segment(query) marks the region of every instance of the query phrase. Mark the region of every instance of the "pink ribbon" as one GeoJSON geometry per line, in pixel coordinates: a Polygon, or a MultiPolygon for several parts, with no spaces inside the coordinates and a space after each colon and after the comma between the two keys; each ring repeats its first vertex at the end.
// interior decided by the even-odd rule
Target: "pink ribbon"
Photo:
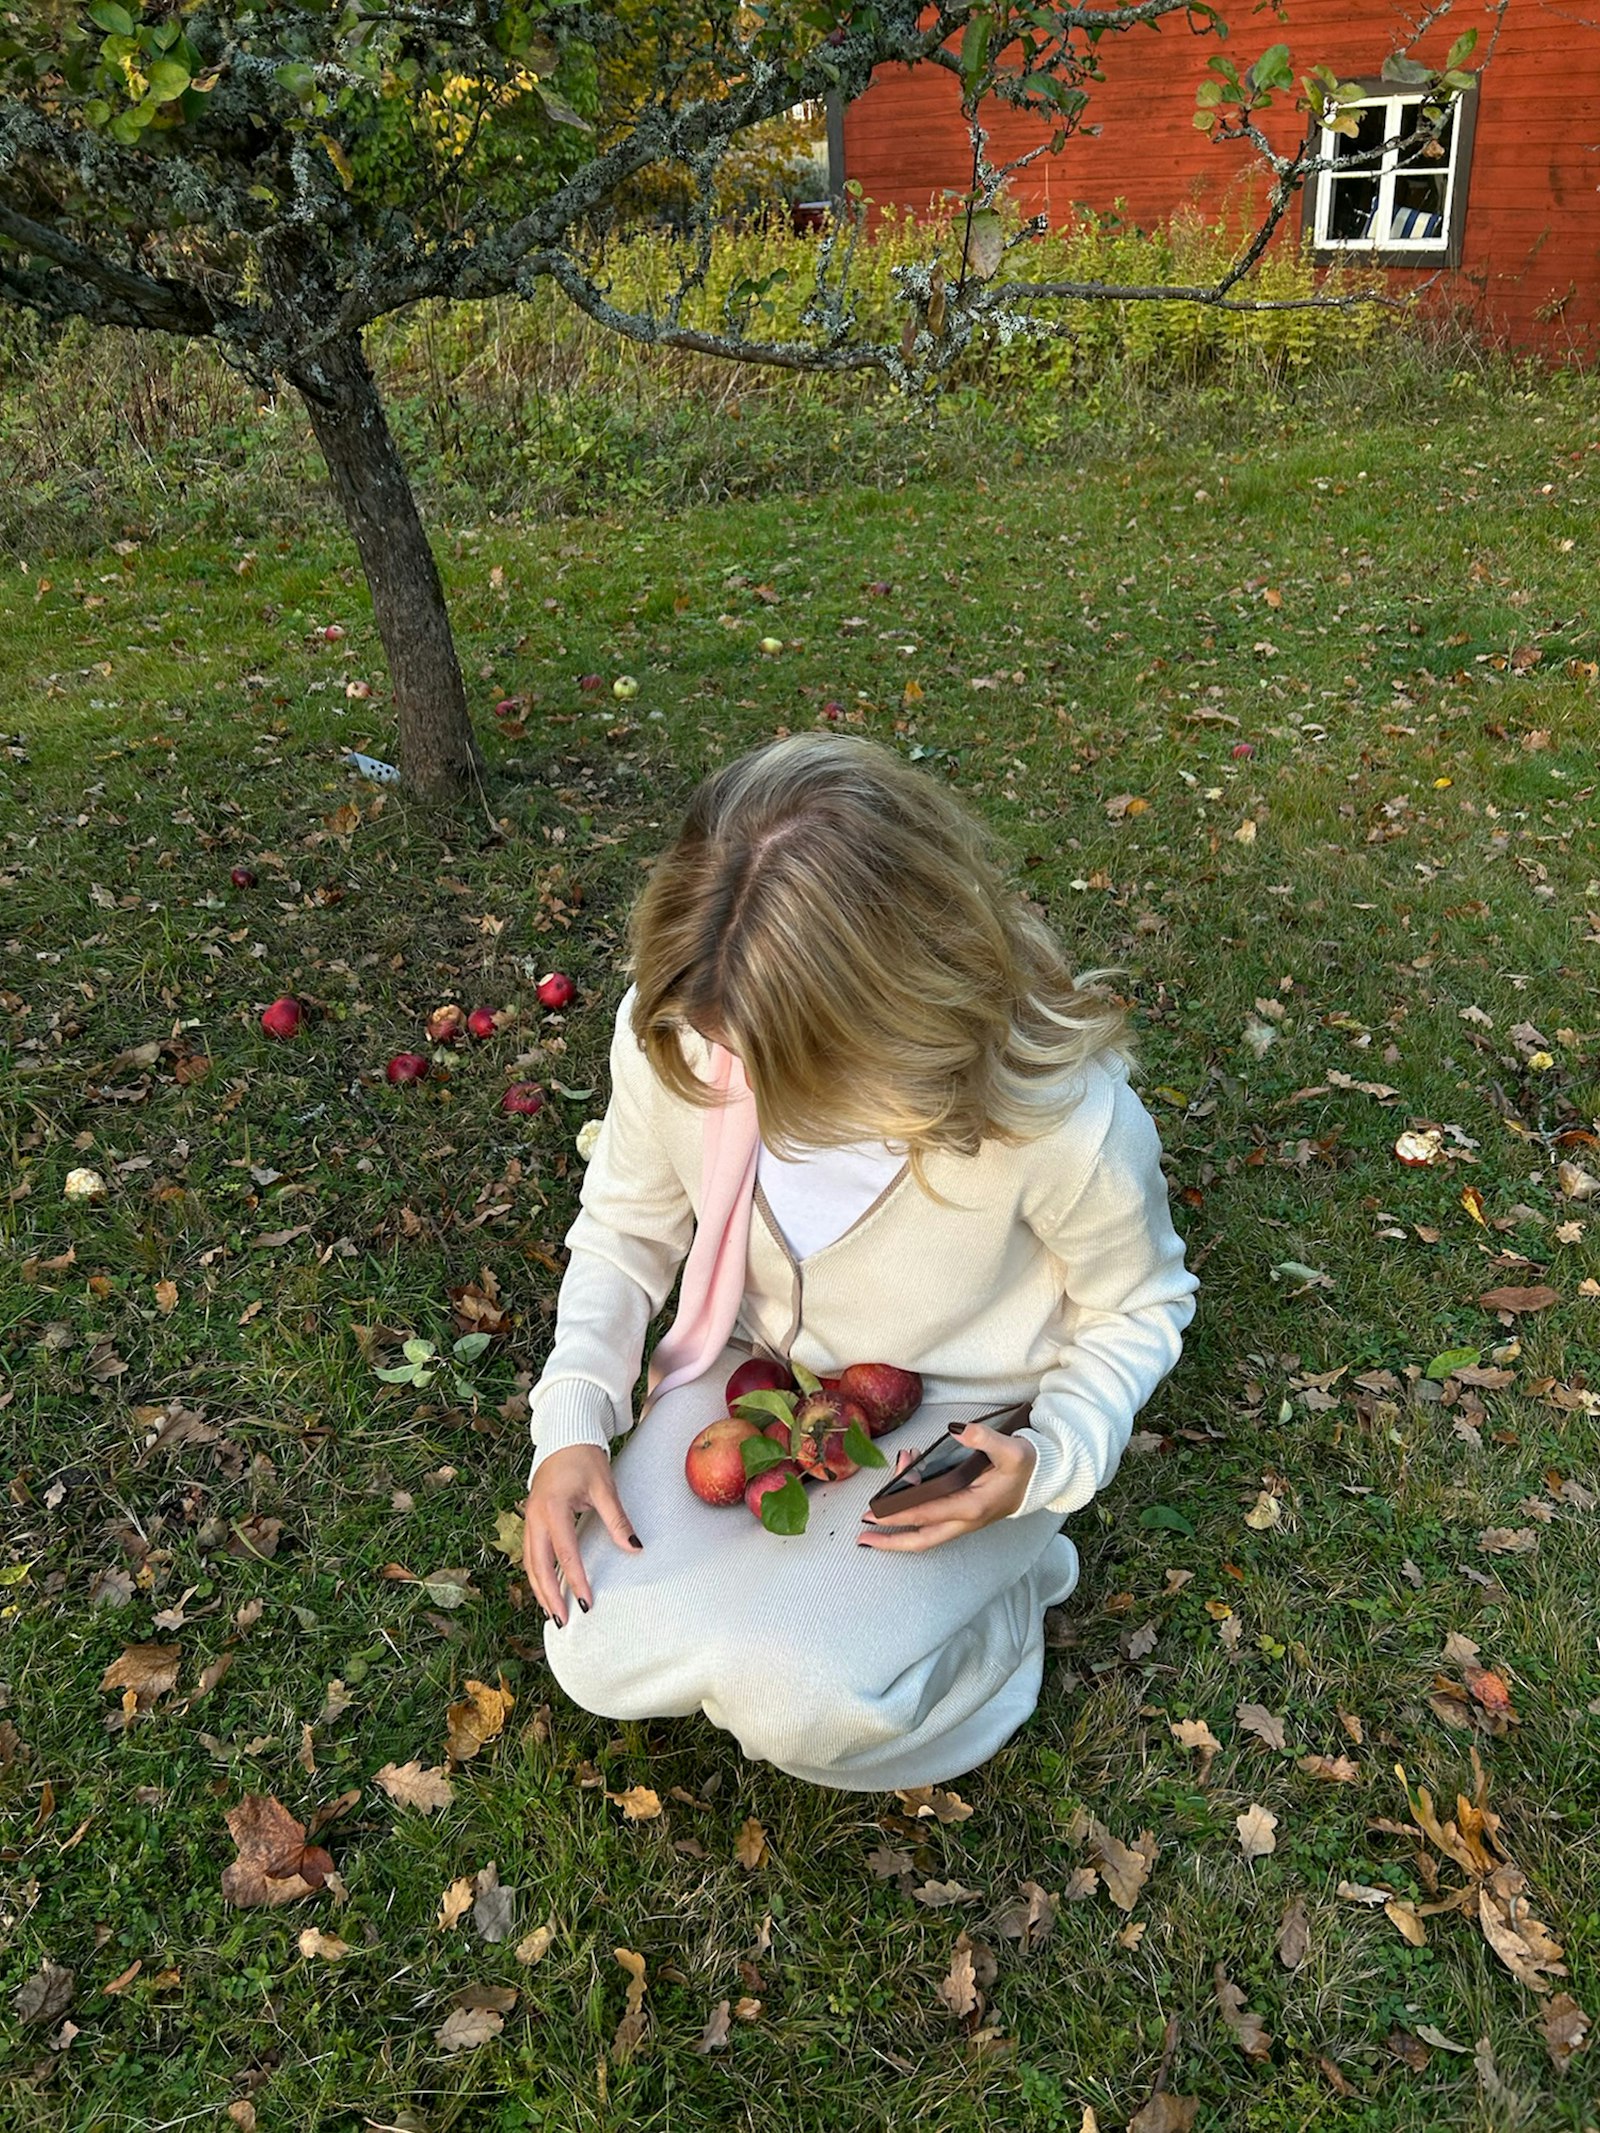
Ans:
{"type": "Polygon", "coordinates": [[[744,1291],[759,1145],[759,1123],[755,1101],[739,1058],[722,1045],[710,1047],[710,1084],[721,1099],[706,1110],[702,1157],[701,1202],[694,1236],[684,1266],[675,1321],[655,1349],[648,1371],[646,1410],[665,1392],[703,1375],[729,1343],[744,1291]]]}

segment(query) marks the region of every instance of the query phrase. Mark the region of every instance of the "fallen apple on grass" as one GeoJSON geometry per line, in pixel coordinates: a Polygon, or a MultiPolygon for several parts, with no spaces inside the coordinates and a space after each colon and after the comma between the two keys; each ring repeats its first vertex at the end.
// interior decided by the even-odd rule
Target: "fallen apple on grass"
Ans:
{"type": "Polygon", "coordinates": [[[537,1083],[523,1082],[510,1085],[502,1095],[500,1107],[502,1112],[511,1115],[530,1117],[537,1115],[543,1108],[545,1100],[542,1088],[537,1083]]]}
{"type": "Polygon", "coordinates": [[[536,993],[541,1005],[548,1010],[559,1011],[568,1007],[576,996],[577,988],[574,981],[563,972],[549,972],[537,982],[536,993]]]}
{"type": "Polygon", "coordinates": [[[274,1000],[260,1015],[260,1025],[267,1034],[280,1039],[293,1038],[299,1031],[303,1021],[303,1009],[295,997],[286,995],[274,1000]]]}
{"type": "Polygon", "coordinates": [[[426,1078],[430,1070],[429,1062],[424,1055],[411,1052],[402,1052],[388,1059],[385,1071],[387,1079],[391,1085],[399,1086],[414,1083],[426,1078]]]}
{"type": "Polygon", "coordinates": [[[479,1006],[468,1014],[466,1026],[469,1034],[475,1039],[480,1041],[489,1039],[497,1034],[499,1025],[494,1011],[479,1006]]]}
{"type": "Polygon", "coordinates": [[[440,1045],[457,1045],[466,1029],[467,1018],[460,1006],[452,1003],[438,1007],[427,1017],[426,1030],[430,1042],[440,1045]]]}
{"type": "Polygon", "coordinates": [[[258,884],[258,875],[248,867],[241,865],[231,869],[229,878],[233,887],[243,890],[254,889],[258,884]]]}

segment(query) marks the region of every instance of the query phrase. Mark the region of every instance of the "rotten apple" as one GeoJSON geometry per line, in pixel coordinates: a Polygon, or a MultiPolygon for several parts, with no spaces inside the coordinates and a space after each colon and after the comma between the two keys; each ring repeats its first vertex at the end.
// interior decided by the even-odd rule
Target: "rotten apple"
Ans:
{"type": "Polygon", "coordinates": [[[819,1392],[808,1396],[797,1405],[790,1435],[792,1453],[803,1472],[820,1479],[839,1479],[857,1471],[858,1462],[850,1457],[845,1437],[853,1426],[865,1438],[871,1435],[866,1411],[853,1400],[838,1394],[819,1392]]]}
{"type": "Polygon", "coordinates": [[[466,1028],[466,1016],[460,1006],[452,1003],[438,1007],[427,1017],[426,1030],[429,1041],[435,1044],[452,1046],[458,1044],[466,1028]]]}

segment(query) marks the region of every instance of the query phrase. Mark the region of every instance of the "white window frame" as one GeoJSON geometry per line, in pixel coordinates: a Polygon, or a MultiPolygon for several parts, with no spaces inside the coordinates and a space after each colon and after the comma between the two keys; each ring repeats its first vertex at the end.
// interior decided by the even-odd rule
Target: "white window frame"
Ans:
{"type": "MultiPolygon", "coordinates": [[[[1313,243],[1319,253],[1410,255],[1421,261],[1444,258],[1450,250],[1456,194],[1461,181],[1460,162],[1464,128],[1461,98],[1452,107],[1449,146],[1444,167],[1446,182],[1439,234],[1420,238],[1390,236],[1396,178],[1428,165],[1400,166],[1398,144],[1416,133],[1425,92],[1396,90],[1392,93],[1376,93],[1344,108],[1353,111],[1385,107],[1384,141],[1397,144],[1386,148],[1380,160],[1353,165],[1348,175],[1377,178],[1377,199],[1367,235],[1358,238],[1336,237],[1331,232],[1335,187],[1341,175],[1337,168],[1319,173],[1313,243]]],[[[1341,137],[1325,126],[1321,134],[1320,156],[1332,161],[1341,137]]]]}

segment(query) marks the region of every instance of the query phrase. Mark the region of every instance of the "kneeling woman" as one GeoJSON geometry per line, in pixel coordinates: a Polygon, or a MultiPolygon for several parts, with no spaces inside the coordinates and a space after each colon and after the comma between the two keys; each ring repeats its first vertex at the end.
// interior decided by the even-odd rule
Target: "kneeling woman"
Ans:
{"type": "Polygon", "coordinates": [[[978,825],[934,779],[868,742],[818,735],[775,742],[729,764],[698,788],[677,841],[654,868],[631,925],[634,984],[617,1013],[610,1104],[584,1181],[550,1358],[530,1400],[535,1454],[525,1512],[526,1573],[547,1614],[546,1655],[561,1686],[583,1708],[622,1720],[703,1713],[752,1755],[820,1785],[877,1790],[948,1780],[988,1758],[1035,1707],[1043,1666],[1042,1612],[1075,1586],[1078,1555],[1062,1527],[1114,1474],[1136,1413],[1177,1360],[1197,1289],[1169,1214],[1156,1127],[1129,1082],[1129,1042],[1120,1011],[1069,973],[1058,941],[1002,879],[978,825]],[[867,1506],[883,1477],[867,1471],[814,1488],[806,1533],[779,1538],[743,1511],[708,1508],[685,1485],[686,1447],[724,1408],[725,1379],[753,1351],[829,1374],[854,1361],[887,1360],[922,1372],[925,1404],[890,1442],[924,1448],[962,1416],[1031,1401],[1029,1426],[1009,1437],[977,1424],[963,1438],[993,1463],[960,1493],[875,1521],[867,1506]],[[683,1268],[677,1317],[654,1353],[643,1417],[629,1427],[646,1332],[683,1268]]]}

